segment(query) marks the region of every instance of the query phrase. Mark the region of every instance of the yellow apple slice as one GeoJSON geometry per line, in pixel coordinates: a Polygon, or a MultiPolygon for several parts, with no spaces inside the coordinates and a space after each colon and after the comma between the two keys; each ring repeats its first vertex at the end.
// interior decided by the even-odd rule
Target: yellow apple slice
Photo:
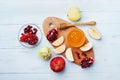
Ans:
{"type": "Polygon", "coordinates": [[[65,55],[68,61],[69,61],[73,62],[74,60],[72,52],[72,49],[70,48],[68,48],[65,53],[65,55]]]}
{"type": "Polygon", "coordinates": [[[101,39],[102,35],[101,34],[97,29],[98,28],[92,27],[91,26],[88,30],[89,35],[94,39],[101,39]]]}
{"type": "Polygon", "coordinates": [[[80,48],[81,51],[87,51],[91,49],[93,47],[91,42],[88,42],[88,43],[84,45],[81,47],[80,48]]]}
{"type": "Polygon", "coordinates": [[[53,46],[57,46],[61,45],[64,41],[64,37],[62,36],[60,37],[52,43],[53,46]]]}
{"type": "Polygon", "coordinates": [[[54,51],[56,54],[60,54],[64,52],[66,48],[65,44],[62,45],[54,49],[54,51]]]}

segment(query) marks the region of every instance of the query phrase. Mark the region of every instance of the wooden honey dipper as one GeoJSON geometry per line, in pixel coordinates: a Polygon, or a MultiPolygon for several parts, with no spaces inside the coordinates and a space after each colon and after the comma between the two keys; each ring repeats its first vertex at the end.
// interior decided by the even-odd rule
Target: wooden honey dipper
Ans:
{"type": "Polygon", "coordinates": [[[58,29],[63,30],[61,29],[66,29],[71,27],[80,26],[88,25],[92,26],[96,24],[96,21],[90,21],[88,22],[83,22],[72,24],[60,23],[58,27],[58,29]]]}

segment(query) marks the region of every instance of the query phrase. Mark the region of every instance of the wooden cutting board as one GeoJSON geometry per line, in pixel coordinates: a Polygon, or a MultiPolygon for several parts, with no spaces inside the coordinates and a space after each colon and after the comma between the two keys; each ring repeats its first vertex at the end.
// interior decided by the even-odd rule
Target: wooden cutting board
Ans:
{"type": "MultiPolygon", "coordinates": [[[[66,39],[67,33],[71,30],[69,29],[76,28],[78,27],[72,27],[67,29],[61,30],[58,29],[58,39],[60,36],[64,36],[65,40],[63,44],[65,44],[67,48],[66,49],[71,47],[72,49],[74,59],[74,63],[78,65],[80,65],[81,60],[86,57],[90,57],[94,58],[94,55],[93,48],[90,50],[86,52],[82,52],[80,49],[80,47],[76,48],[70,46],[67,41],[66,39]]],[[[47,17],[43,22],[43,26],[42,24],[43,28],[43,29],[45,36],[47,35],[48,31],[56,27],[61,23],[72,24],[68,22],[59,18],[55,17],[47,17]]],[[[61,54],[65,57],[67,57],[65,55],[65,51],[61,54]]],[[[88,42],[88,41],[87,37],[86,40],[84,44],[88,42]]],[[[55,46],[52,47],[57,48],[55,46]]]]}

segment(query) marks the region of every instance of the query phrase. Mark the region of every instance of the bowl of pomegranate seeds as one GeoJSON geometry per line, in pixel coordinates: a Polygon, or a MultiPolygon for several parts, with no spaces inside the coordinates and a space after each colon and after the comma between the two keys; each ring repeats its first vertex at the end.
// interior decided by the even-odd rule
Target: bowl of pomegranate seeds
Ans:
{"type": "Polygon", "coordinates": [[[27,24],[25,25],[20,29],[19,34],[19,41],[23,46],[28,47],[34,47],[38,45],[40,43],[42,36],[41,32],[38,26],[34,24],[27,24]]]}

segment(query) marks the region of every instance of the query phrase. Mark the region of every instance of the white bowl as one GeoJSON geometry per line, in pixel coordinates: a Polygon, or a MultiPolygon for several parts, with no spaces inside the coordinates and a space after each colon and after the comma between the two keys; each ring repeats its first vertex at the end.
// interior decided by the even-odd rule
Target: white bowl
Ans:
{"type": "Polygon", "coordinates": [[[21,44],[25,47],[31,48],[34,47],[38,46],[42,38],[42,34],[40,29],[37,25],[33,24],[26,24],[22,26],[19,31],[18,35],[18,39],[20,43],[21,44]],[[38,30],[36,34],[38,38],[38,42],[36,44],[32,45],[29,44],[25,42],[21,42],[20,39],[22,33],[24,33],[24,28],[25,28],[29,25],[33,27],[31,28],[36,28],[38,30]]]}

